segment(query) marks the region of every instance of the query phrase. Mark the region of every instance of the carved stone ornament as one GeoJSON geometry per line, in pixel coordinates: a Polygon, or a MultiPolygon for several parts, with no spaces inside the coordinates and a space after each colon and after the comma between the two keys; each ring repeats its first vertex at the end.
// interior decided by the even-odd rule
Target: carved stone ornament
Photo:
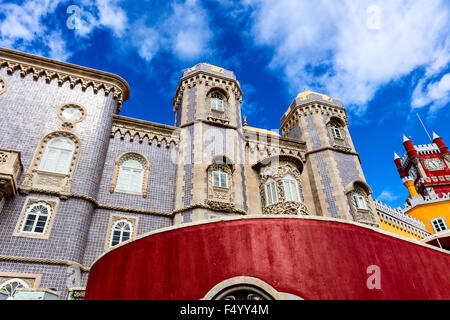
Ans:
{"type": "Polygon", "coordinates": [[[230,166],[225,164],[218,164],[214,163],[209,166],[207,170],[208,180],[208,198],[207,203],[212,209],[228,212],[232,212],[234,208],[234,204],[232,201],[232,189],[231,191],[232,183],[232,170],[230,166]],[[227,175],[227,188],[213,186],[213,170],[223,170],[227,175]]]}
{"type": "Polygon", "coordinates": [[[268,293],[261,289],[253,286],[247,285],[237,285],[223,290],[214,297],[213,300],[274,300],[274,298],[268,294],[268,293]]]}
{"type": "Polygon", "coordinates": [[[369,197],[364,189],[358,186],[355,186],[355,189],[351,192],[348,193],[349,201],[351,205],[351,208],[353,212],[354,220],[357,222],[364,223],[373,226],[378,226],[376,218],[371,207],[371,203],[369,197]],[[356,201],[353,196],[356,192],[359,195],[363,196],[366,203],[368,209],[362,209],[357,207],[356,201]]]}
{"type": "Polygon", "coordinates": [[[6,91],[7,87],[7,83],[4,79],[0,77],[0,94],[4,93],[6,91]]]}
{"type": "Polygon", "coordinates": [[[210,92],[206,97],[206,104],[208,107],[208,115],[207,119],[213,121],[218,122],[224,124],[228,124],[230,121],[228,114],[229,114],[230,108],[227,97],[222,93],[223,92],[216,89],[217,90],[212,89],[214,90],[210,90],[210,92]],[[211,103],[212,94],[213,95],[219,95],[222,97],[223,107],[223,111],[216,110],[212,108],[211,103]]]}
{"type": "Polygon", "coordinates": [[[264,214],[281,214],[304,215],[309,215],[308,211],[303,199],[303,194],[301,186],[301,175],[297,168],[291,163],[284,161],[280,161],[279,163],[263,167],[260,170],[260,189],[262,212],[264,214]],[[297,183],[299,195],[300,195],[300,202],[286,201],[282,178],[288,174],[294,177],[297,183]],[[270,205],[266,205],[265,183],[269,178],[274,180],[276,184],[278,202],[270,205]]]}
{"type": "Polygon", "coordinates": [[[122,154],[117,158],[114,169],[113,176],[110,187],[110,193],[116,192],[117,183],[120,170],[120,166],[127,160],[136,160],[141,164],[144,171],[142,185],[142,195],[145,199],[148,194],[148,180],[150,168],[149,164],[146,158],[142,155],[137,153],[131,152],[127,152],[122,154]]]}
{"type": "Polygon", "coordinates": [[[82,121],[86,118],[87,114],[85,108],[77,104],[72,103],[68,103],[61,106],[58,111],[58,116],[62,121],[66,122],[77,123],[82,121]]]}
{"type": "Polygon", "coordinates": [[[80,154],[81,146],[81,142],[79,138],[71,132],[65,131],[57,131],[46,135],[39,143],[32,161],[22,184],[23,187],[28,188],[36,187],[50,190],[51,191],[56,191],[69,192],[73,181],[73,177],[80,154]],[[63,137],[72,141],[75,147],[69,169],[67,173],[60,173],[45,171],[39,169],[40,164],[47,145],[52,139],[58,137],[63,137]]]}
{"type": "Polygon", "coordinates": [[[20,158],[20,153],[16,151],[3,149],[4,150],[0,150],[0,192],[7,198],[12,197],[16,195],[18,191],[18,181],[20,173],[22,168],[22,164],[20,158]]]}

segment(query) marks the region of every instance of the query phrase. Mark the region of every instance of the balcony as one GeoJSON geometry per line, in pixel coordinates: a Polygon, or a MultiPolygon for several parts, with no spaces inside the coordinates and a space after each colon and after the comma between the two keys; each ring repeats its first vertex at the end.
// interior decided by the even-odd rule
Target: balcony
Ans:
{"type": "Polygon", "coordinates": [[[16,195],[18,190],[18,179],[23,168],[20,157],[20,152],[11,150],[0,149],[0,198],[4,197],[8,198],[16,195]]]}

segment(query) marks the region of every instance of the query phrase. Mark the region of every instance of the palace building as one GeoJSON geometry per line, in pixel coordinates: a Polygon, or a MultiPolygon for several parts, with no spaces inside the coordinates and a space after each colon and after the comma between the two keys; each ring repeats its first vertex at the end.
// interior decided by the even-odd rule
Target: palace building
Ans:
{"type": "Polygon", "coordinates": [[[450,186],[449,151],[437,135],[433,145],[414,146],[410,140],[405,141],[406,155],[395,160],[401,177],[410,192],[406,209],[395,209],[372,199],[372,191],[364,176],[359,155],[352,142],[346,111],[339,100],[311,91],[299,92],[281,118],[280,133],[250,126],[241,114],[242,90],[234,72],[206,63],[200,63],[182,72],[173,100],[174,125],[160,124],[118,115],[131,93],[127,81],[116,75],[7,49],[0,48],[0,298],[97,299],[419,299],[450,298],[450,280],[442,270],[450,261],[445,245],[437,245],[436,233],[447,230],[450,186]],[[382,289],[367,284],[373,265],[380,269],[382,289]]]}

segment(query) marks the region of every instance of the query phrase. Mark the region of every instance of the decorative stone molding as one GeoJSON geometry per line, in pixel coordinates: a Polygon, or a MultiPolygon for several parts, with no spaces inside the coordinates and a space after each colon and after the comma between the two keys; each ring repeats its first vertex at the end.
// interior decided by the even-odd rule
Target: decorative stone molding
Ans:
{"type": "Polygon", "coordinates": [[[258,278],[246,276],[238,276],[223,281],[214,286],[201,300],[274,300],[301,300],[303,299],[295,295],[278,291],[264,281],[258,278]],[[227,298],[231,293],[237,291],[242,288],[246,291],[250,291],[248,295],[240,296],[247,299],[227,298]]]}
{"type": "Polygon", "coordinates": [[[129,241],[133,241],[136,238],[138,225],[139,221],[139,217],[130,216],[118,214],[114,214],[110,215],[109,220],[107,232],[105,240],[104,249],[104,251],[107,251],[115,247],[111,247],[111,245],[112,229],[115,223],[124,220],[130,223],[131,225],[131,235],[129,240],[123,242],[121,243],[125,243],[129,241]]]}
{"type": "Polygon", "coordinates": [[[20,157],[20,152],[11,150],[4,149],[0,149],[0,193],[3,194],[3,198],[7,198],[12,197],[16,195],[18,190],[18,179],[23,168],[20,157]]]}
{"type": "Polygon", "coordinates": [[[309,215],[308,210],[304,202],[300,172],[291,162],[282,161],[277,164],[272,164],[267,166],[261,167],[259,172],[260,176],[260,190],[262,213],[265,214],[282,214],[305,215],[309,215]],[[299,195],[300,195],[300,202],[286,201],[285,193],[282,178],[288,174],[294,177],[297,183],[299,195]],[[273,179],[276,183],[278,202],[270,205],[266,205],[266,201],[265,184],[268,179],[273,179]]]}
{"type": "Polygon", "coordinates": [[[122,140],[128,132],[131,141],[132,143],[137,135],[141,144],[146,136],[150,146],[155,138],[159,147],[164,139],[166,142],[166,148],[169,148],[172,141],[176,146],[179,144],[180,136],[180,132],[178,128],[149,122],[115,115],[114,114],[111,135],[112,139],[118,131],[122,140]]]}
{"type": "Polygon", "coordinates": [[[209,166],[207,170],[208,182],[208,197],[207,204],[215,210],[220,211],[231,212],[234,208],[234,204],[232,201],[232,179],[233,169],[231,165],[214,163],[209,166]],[[217,170],[222,169],[227,175],[227,188],[213,186],[213,171],[217,170]]]}
{"type": "Polygon", "coordinates": [[[70,122],[77,123],[82,121],[86,119],[87,115],[86,109],[83,107],[77,104],[73,103],[68,103],[61,106],[58,111],[58,116],[62,121],[66,122],[70,122]],[[63,114],[64,111],[69,108],[73,108],[81,112],[81,116],[80,118],[76,120],[66,119],[66,118],[63,114]]]}
{"type": "Polygon", "coordinates": [[[69,296],[68,300],[84,300],[85,296],[86,288],[84,287],[81,287],[77,288],[69,288],[69,296]]]}
{"type": "Polygon", "coordinates": [[[30,273],[26,273],[6,272],[0,272],[0,287],[6,282],[15,279],[19,279],[26,283],[27,284],[29,288],[35,288],[35,289],[39,288],[40,283],[42,278],[42,274],[30,273]]]}
{"type": "Polygon", "coordinates": [[[25,202],[18,220],[14,229],[13,236],[20,237],[25,237],[41,239],[48,239],[50,235],[53,223],[56,215],[59,202],[58,200],[52,200],[40,198],[32,197],[28,197],[25,202]],[[38,204],[42,204],[46,205],[50,210],[49,215],[47,219],[45,228],[43,233],[36,233],[26,232],[22,231],[28,211],[32,206],[38,204]]]}
{"type": "Polygon", "coordinates": [[[0,48],[0,67],[7,67],[7,74],[13,74],[16,70],[20,70],[20,76],[23,77],[30,73],[34,74],[32,79],[37,80],[41,77],[45,77],[46,82],[49,83],[56,78],[60,86],[67,81],[70,83],[70,88],[74,88],[76,85],[80,84],[83,91],[92,86],[94,94],[103,89],[105,95],[113,94],[113,98],[117,101],[118,109],[119,113],[122,103],[129,98],[129,87],[125,80],[118,76],[113,74],[66,63],[5,48],[0,48]]]}
{"type": "Polygon", "coordinates": [[[346,192],[353,214],[354,220],[358,222],[368,224],[375,227],[379,226],[377,219],[375,216],[375,209],[373,211],[371,198],[369,197],[370,193],[368,190],[355,182],[354,187],[351,191],[346,192]],[[358,208],[356,202],[354,198],[355,193],[364,197],[365,202],[367,207],[367,209],[358,208]]]}
{"type": "Polygon", "coordinates": [[[208,86],[218,88],[227,93],[227,99],[230,93],[234,94],[236,100],[242,103],[242,96],[243,94],[238,81],[233,78],[223,77],[216,74],[212,74],[205,70],[198,70],[193,73],[189,74],[181,79],[178,86],[172,103],[174,108],[173,107],[173,112],[176,113],[180,105],[183,98],[184,91],[188,88],[194,87],[200,84],[204,84],[208,86]]]}
{"type": "Polygon", "coordinates": [[[294,101],[291,105],[288,110],[282,118],[282,124],[280,129],[284,137],[291,131],[295,124],[299,122],[301,118],[314,114],[326,115],[332,117],[340,119],[344,124],[344,126],[348,126],[348,119],[346,114],[346,110],[342,106],[334,105],[329,103],[313,101],[308,101],[303,104],[295,105],[294,101]]]}
{"type": "Polygon", "coordinates": [[[149,163],[146,158],[142,155],[138,153],[132,152],[127,152],[120,155],[117,159],[115,163],[110,189],[110,193],[117,192],[125,192],[116,190],[118,178],[121,166],[125,161],[130,160],[135,160],[139,162],[142,166],[144,171],[143,174],[142,188],[141,186],[142,193],[138,193],[146,198],[148,194],[148,180],[150,168],[149,163]]]}
{"type": "Polygon", "coordinates": [[[70,192],[70,190],[73,180],[74,175],[80,154],[81,142],[79,138],[71,132],[63,131],[57,131],[46,135],[39,143],[22,185],[25,188],[38,187],[56,191],[70,192]],[[72,160],[69,169],[69,173],[65,174],[45,171],[38,169],[44,153],[45,149],[49,141],[57,137],[64,137],[70,139],[75,144],[75,148],[72,160]]]}
{"type": "Polygon", "coordinates": [[[215,87],[210,90],[206,96],[206,101],[205,102],[208,109],[208,115],[207,120],[220,123],[223,124],[228,124],[230,121],[229,117],[230,107],[228,100],[228,95],[223,90],[216,87],[215,87]],[[224,110],[222,111],[212,109],[211,104],[211,97],[213,94],[217,94],[221,96],[222,98],[223,106],[224,110]]]}
{"type": "Polygon", "coordinates": [[[4,81],[4,79],[0,77],[0,94],[4,93],[5,92],[7,88],[7,83],[5,79],[4,81]]]}
{"type": "Polygon", "coordinates": [[[14,256],[6,255],[0,255],[0,261],[4,261],[22,263],[31,263],[44,264],[57,265],[70,266],[74,266],[74,265],[79,267],[81,271],[85,272],[89,272],[90,268],[83,265],[77,262],[69,261],[68,260],[52,259],[45,258],[29,257],[14,256]]]}

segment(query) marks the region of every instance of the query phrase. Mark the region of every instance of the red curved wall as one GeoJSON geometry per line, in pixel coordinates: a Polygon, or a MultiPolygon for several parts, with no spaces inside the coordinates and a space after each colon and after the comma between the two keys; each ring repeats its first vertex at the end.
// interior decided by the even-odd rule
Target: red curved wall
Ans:
{"type": "Polygon", "coordinates": [[[182,228],[147,236],[111,251],[96,262],[91,268],[86,291],[86,299],[201,299],[214,286],[224,280],[238,276],[249,276],[261,279],[279,291],[294,294],[305,299],[450,299],[450,279],[448,272],[450,265],[450,255],[365,228],[350,224],[337,222],[305,219],[292,219],[260,218],[224,221],[182,228]],[[366,283],[369,276],[366,270],[369,265],[379,265],[381,274],[381,289],[368,290],[366,283]]]}

